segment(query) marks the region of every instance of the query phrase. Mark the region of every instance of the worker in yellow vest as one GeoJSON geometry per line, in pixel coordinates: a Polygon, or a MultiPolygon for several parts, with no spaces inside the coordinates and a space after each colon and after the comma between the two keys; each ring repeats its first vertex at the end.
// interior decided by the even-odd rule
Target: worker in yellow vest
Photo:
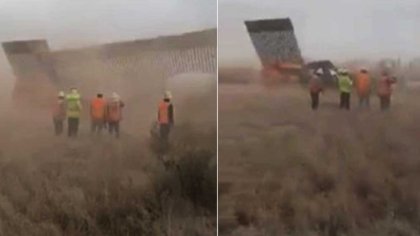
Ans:
{"type": "Polygon", "coordinates": [[[174,125],[174,107],[171,101],[172,97],[171,93],[168,91],[166,91],[163,100],[159,103],[158,108],[158,114],[157,119],[158,117],[159,131],[161,140],[165,142],[168,142],[169,138],[169,134],[173,125],[174,125]]]}
{"type": "Polygon", "coordinates": [[[343,109],[350,110],[350,98],[352,90],[353,83],[347,70],[345,69],[339,69],[338,74],[338,85],[340,93],[340,109],[343,109]]]}
{"type": "Polygon", "coordinates": [[[68,128],[68,136],[71,137],[76,137],[78,132],[78,128],[79,126],[82,108],[81,100],[81,96],[76,88],[71,88],[71,90],[69,94],[68,93],[66,97],[67,103],[67,108],[68,128]]]}

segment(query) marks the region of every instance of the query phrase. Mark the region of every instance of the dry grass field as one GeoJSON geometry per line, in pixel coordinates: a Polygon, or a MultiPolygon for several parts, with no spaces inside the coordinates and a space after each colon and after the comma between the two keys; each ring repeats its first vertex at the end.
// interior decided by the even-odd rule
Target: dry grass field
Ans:
{"type": "MultiPolygon", "coordinates": [[[[396,91],[393,101],[392,108],[389,112],[380,112],[377,98],[373,97],[371,111],[357,109],[356,96],[352,97],[352,111],[343,111],[338,109],[338,93],[332,89],[327,90],[321,97],[319,111],[311,111],[309,96],[306,89],[299,85],[285,85],[280,88],[267,89],[257,83],[228,82],[219,84],[219,223],[220,235],[306,235],[351,236],[420,235],[420,190],[418,186],[420,175],[420,109],[418,91],[396,91]]],[[[237,79],[224,78],[225,81],[236,81],[237,79]]]]}
{"type": "MultiPolygon", "coordinates": [[[[53,134],[53,129],[49,111],[36,109],[28,111],[4,109],[0,116],[0,235],[167,235],[216,235],[216,151],[215,94],[195,98],[210,105],[205,106],[193,100],[185,104],[175,101],[178,117],[172,138],[172,148],[168,155],[173,164],[165,168],[154,151],[151,136],[143,131],[144,124],[138,122],[138,126],[122,121],[122,137],[118,140],[105,133],[99,137],[90,135],[88,117],[82,118],[79,138],[72,140],[65,136],[56,138],[53,134]],[[191,122],[194,117],[202,122],[191,122]],[[188,111],[195,115],[187,116],[188,111]]],[[[133,110],[133,106],[143,107],[134,103],[126,103],[133,110]]],[[[131,117],[127,111],[124,117],[131,117]]]]}

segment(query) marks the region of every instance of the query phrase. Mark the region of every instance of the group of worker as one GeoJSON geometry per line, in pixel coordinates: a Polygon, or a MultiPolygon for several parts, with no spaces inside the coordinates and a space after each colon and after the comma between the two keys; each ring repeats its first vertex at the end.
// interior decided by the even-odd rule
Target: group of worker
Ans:
{"type": "MultiPolygon", "coordinates": [[[[101,93],[98,93],[95,98],[93,98],[90,104],[91,130],[92,133],[100,133],[104,128],[108,127],[109,133],[119,137],[119,123],[122,118],[122,109],[124,105],[117,93],[113,93],[110,100],[106,100],[101,93]]],[[[77,137],[82,110],[81,96],[76,88],[72,88],[67,95],[62,91],[59,92],[57,100],[53,107],[53,119],[56,136],[63,134],[64,122],[67,117],[68,133],[68,137],[77,137]]]]}
{"type": "MultiPolygon", "coordinates": [[[[91,99],[90,106],[91,132],[93,134],[100,134],[104,129],[108,129],[109,134],[114,135],[119,139],[120,133],[120,122],[122,119],[122,110],[125,105],[118,94],[114,92],[109,99],[105,99],[102,93],[98,93],[95,98],[91,99]]],[[[76,88],[72,88],[68,94],[66,94],[62,91],[59,92],[57,100],[53,107],[53,119],[55,134],[58,136],[63,133],[65,120],[67,119],[68,131],[68,137],[76,137],[78,133],[79,125],[82,112],[82,107],[81,96],[76,88]]],[[[163,140],[168,140],[170,131],[174,123],[174,110],[173,105],[171,102],[172,94],[168,91],[166,91],[163,99],[158,106],[157,121],[159,125],[160,135],[163,140]]]]}
{"type": "MultiPolygon", "coordinates": [[[[355,86],[359,100],[359,108],[370,108],[370,98],[372,91],[372,79],[369,73],[366,69],[361,69],[353,81],[349,73],[346,69],[339,69],[337,76],[338,89],[340,93],[340,100],[339,105],[340,109],[350,110],[350,100],[353,88],[355,86]]],[[[380,102],[380,107],[382,111],[390,109],[392,90],[392,85],[396,83],[396,79],[390,76],[387,72],[383,72],[376,85],[377,92],[380,102]]],[[[312,103],[312,109],[316,110],[319,105],[319,94],[323,92],[324,88],[322,80],[323,72],[317,69],[310,80],[309,87],[312,103]]]]}

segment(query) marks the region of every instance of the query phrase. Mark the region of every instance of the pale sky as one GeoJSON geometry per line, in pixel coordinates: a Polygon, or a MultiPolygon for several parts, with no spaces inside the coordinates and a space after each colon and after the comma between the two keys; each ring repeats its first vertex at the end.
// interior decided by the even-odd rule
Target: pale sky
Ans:
{"type": "MultiPolygon", "coordinates": [[[[47,39],[51,48],[56,49],[92,45],[105,42],[156,37],[166,35],[176,34],[208,28],[213,28],[217,26],[217,0],[0,0],[0,41],[21,40],[43,38],[47,39]]],[[[0,51],[0,80],[6,69],[3,51],[0,51]]]]}
{"type": "Polygon", "coordinates": [[[161,35],[168,35],[209,28],[216,27],[217,5],[215,0],[0,0],[0,41],[35,38],[48,38],[54,48],[88,44],[100,42],[153,37],[161,35]]]}
{"type": "MultiPolygon", "coordinates": [[[[420,57],[420,1],[416,0],[272,0],[219,0],[219,62],[224,63],[231,63],[239,61],[258,63],[258,59],[245,28],[243,20],[290,17],[294,24],[302,54],[306,57],[317,59],[329,58],[333,59],[354,58],[371,58],[399,56],[405,58],[420,57]]],[[[154,37],[160,35],[167,35],[213,27],[216,27],[216,17],[217,5],[216,0],[0,0],[0,41],[47,38],[52,48],[75,47],[122,40],[154,37]]],[[[0,77],[5,70],[3,52],[0,52],[0,77]]]]}
{"type": "Polygon", "coordinates": [[[420,55],[420,1],[416,0],[276,0],[258,1],[254,0],[219,0],[219,64],[230,64],[243,63],[260,64],[244,25],[244,20],[291,17],[300,48],[304,57],[316,59],[334,59],[343,60],[355,58],[361,58],[376,59],[382,57],[401,57],[404,61],[420,55]]]}

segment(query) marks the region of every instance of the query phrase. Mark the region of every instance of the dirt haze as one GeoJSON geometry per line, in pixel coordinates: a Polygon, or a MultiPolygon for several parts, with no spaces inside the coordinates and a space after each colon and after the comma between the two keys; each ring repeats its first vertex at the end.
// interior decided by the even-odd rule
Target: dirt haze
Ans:
{"type": "MultiPolygon", "coordinates": [[[[83,110],[78,138],[74,140],[53,135],[53,126],[50,108],[38,104],[31,93],[25,94],[30,102],[23,106],[17,106],[12,100],[12,84],[1,87],[0,120],[0,170],[2,181],[0,185],[0,215],[3,220],[0,224],[0,234],[5,235],[149,235],[183,235],[190,234],[215,235],[216,228],[216,80],[213,74],[194,73],[182,74],[167,78],[165,88],[172,91],[175,110],[175,126],[171,139],[172,147],[168,155],[174,166],[165,168],[152,147],[151,126],[156,119],[157,105],[164,93],[163,81],[153,80],[149,77],[136,74],[122,76],[109,71],[102,81],[86,81],[78,85],[82,95],[83,110]],[[107,99],[113,91],[118,92],[125,103],[121,125],[122,137],[118,140],[104,132],[100,137],[90,135],[89,102],[97,92],[103,92],[107,99]],[[132,80],[119,83],[114,81],[123,78],[132,80]]],[[[106,72],[92,67],[78,69],[91,69],[95,77],[106,72]]],[[[68,90],[70,83],[56,88],[68,90]]],[[[56,91],[49,95],[55,97],[56,91]]]]}
{"type": "MultiPolygon", "coordinates": [[[[73,141],[65,136],[54,137],[51,118],[48,110],[28,110],[8,109],[0,118],[0,131],[3,137],[0,141],[0,165],[2,182],[0,186],[0,213],[2,220],[0,227],[0,234],[9,235],[110,235],[137,234],[156,235],[171,232],[172,235],[184,235],[188,232],[198,232],[208,235],[215,235],[216,183],[216,151],[215,120],[209,117],[215,117],[215,110],[192,103],[187,106],[176,102],[177,121],[173,136],[173,150],[169,154],[182,171],[165,169],[151,147],[149,130],[142,130],[141,120],[135,125],[122,121],[122,136],[118,140],[104,132],[100,137],[91,136],[89,120],[84,116],[81,120],[79,137],[73,141]],[[198,124],[183,118],[182,112],[191,112],[193,118],[208,117],[198,124]],[[180,177],[189,175],[191,179],[201,179],[208,182],[197,182],[192,189],[187,181],[180,177]],[[196,190],[194,199],[187,193],[196,190]],[[197,197],[205,199],[196,204],[197,197]],[[202,183],[206,187],[206,191],[200,189],[202,183]],[[201,172],[191,172],[190,169],[196,169],[201,172]],[[196,164],[199,160],[204,164],[196,164]]],[[[204,94],[199,97],[200,101],[215,105],[215,94],[204,94]]],[[[136,104],[128,103],[128,107],[136,104]]]]}

